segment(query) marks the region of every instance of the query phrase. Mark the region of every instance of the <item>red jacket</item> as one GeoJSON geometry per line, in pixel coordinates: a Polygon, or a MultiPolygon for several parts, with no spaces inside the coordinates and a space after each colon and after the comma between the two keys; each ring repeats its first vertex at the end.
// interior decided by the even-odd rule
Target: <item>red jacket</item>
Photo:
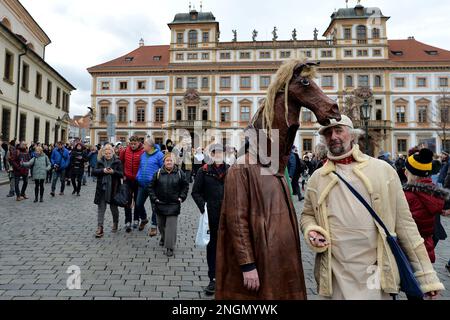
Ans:
{"type": "Polygon", "coordinates": [[[433,238],[436,215],[441,214],[444,208],[445,201],[449,196],[448,192],[435,186],[432,182],[431,178],[423,178],[412,184],[406,184],[403,188],[410,210],[418,228],[420,234],[424,240],[431,262],[434,263],[435,261],[434,243],[433,238]]]}
{"type": "Polygon", "coordinates": [[[129,180],[135,181],[138,171],[140,162],[140,158],[144,151],[142,144],[140,144],[136,151],[133,151],[130,146],[120,152],[120,159],[123,165],[125,178],[129,180]]]}

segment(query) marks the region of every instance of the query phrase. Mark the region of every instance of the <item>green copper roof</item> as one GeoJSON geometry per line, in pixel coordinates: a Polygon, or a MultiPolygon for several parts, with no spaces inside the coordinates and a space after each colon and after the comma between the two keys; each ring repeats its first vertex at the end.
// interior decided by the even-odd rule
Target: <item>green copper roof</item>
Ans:
{"type": "Polygon", "coordinates": [[[380,9],[376,7],[364,7],[360,5],[355,6],[357,7],[351,8],[342,8],[337,11],[334,12],[331,16],[332,19],[338,19],[359,18],[382,17],[385,17],[382,13],[380,9]]]}
{"type": "Polygon", "coordinates": [[[211,12],[198,12],[194,10],[189,13],[182,13],[176,14],[174,20],[170,23],[172,24],[187,23],[194,23],[198,22],[202,23],[207,22],[216,22],[216,20],[214,16],[211,12]]]}

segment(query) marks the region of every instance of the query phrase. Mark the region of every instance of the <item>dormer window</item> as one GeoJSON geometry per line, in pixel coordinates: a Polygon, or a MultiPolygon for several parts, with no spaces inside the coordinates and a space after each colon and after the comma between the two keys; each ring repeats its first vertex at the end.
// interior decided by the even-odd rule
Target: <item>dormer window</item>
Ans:
{"type": "Polygon", "coordinates": [[[193,9],[190,13],[191,20],[197,20],[198,18],[198,12],[194,10],[193,9]]]}
{"type": "Polygon", "coordinates": [[[393,55],[398,56],[403,56],[403,51],[391,51],[393,55]]]}
{"type": "Polygon", "coordinates": [[[425,50],[425,52],[429,55],[430,55],[434,56],[438,54],[439,53],[435,50],[425,50]]]}
{"type": "Polygon", "coordinates": [[[156,61],[160,61],[161,60],[161,56],[153,56],[153,60],[156,61]]]}
{"type": "Polygon", "coordinates": [[[133,61],[134,57],[126,57],[125,60],[126,62],[130,62],[133,61]]]}

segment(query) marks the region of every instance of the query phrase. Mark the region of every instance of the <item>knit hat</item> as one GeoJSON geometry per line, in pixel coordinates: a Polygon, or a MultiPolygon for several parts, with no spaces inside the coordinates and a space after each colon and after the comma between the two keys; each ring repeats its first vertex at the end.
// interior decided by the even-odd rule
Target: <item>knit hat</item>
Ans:
{"type": "Polygon", "coordinates": [[[413,154],[407,158],[406,167],[413,175],[421,177],[427,177],[431,175],[433,171],[433,163],[432,165],[433,157],[433,153],[430,149],[424,148],[417,153],[413,154]]]}

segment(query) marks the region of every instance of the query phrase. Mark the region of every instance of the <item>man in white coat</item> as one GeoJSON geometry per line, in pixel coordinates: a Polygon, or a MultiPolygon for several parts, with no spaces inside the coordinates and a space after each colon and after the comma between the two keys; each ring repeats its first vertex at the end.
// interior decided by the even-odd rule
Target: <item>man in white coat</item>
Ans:
{"type": "Polygon", "coordinates": [[[397,266],[386,240],[386,235],[383,229],[378,225],[365,207],[339,178],[332,172],[336,171],[356,189],[381,218],[391,234],[396,235],[411,264],[424,295],[433,298],[444,288],[432,266],[422,239],[413,220],[396,171],[387,163],[364,154],[359,149],[358,142],[359,130],[354,129],[352,122],[347,116],[343,115],[341,121],[332,120],[331,124],[320,128],[319,132],[328,149],[328,160],[323,167],[315,171],[308,183],[301,220],[301,228],[308,244],[317,254],[315,273],[319,296],[330,299],[352,299],[373,300],[390,299],[399,292],[400,280],[397,266]]]}

